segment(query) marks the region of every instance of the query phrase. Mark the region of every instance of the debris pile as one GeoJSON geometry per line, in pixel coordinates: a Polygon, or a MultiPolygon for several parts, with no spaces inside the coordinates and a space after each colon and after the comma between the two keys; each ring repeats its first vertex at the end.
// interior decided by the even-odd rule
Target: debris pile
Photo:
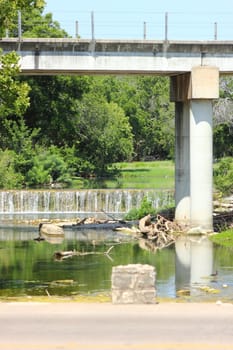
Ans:
{"type": "Polygon", "coordinates": [[[178,233],[181,232],[181,227],[176,223],[167,219],[161,215],[157,215],[155,222],[153,222],[150,214],[141,219],[139,222],[139,230],[141,237],[146,239],[153,243],[156,249],[161,249],[167,247],[175,242],[178,233]]]}

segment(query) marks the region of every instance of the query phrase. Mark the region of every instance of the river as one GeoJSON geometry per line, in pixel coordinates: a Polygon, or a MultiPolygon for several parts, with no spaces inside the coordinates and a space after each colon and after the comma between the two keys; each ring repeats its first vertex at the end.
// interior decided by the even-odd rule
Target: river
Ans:
{"type": "Polygon", "coordinates": [[[231,250],[214,245],[205,237],[198,236],[180,238],[174,247],[170,247],[156,252],[152,252],[144,249],[142,241],[134,240],[130,236],[121,234],[111,230],[87,230],[65,229],[65,239],[43,241],[39,242],[34,240],[38,235],[38,227],[27,225],[14,225],[2,222],[0,229],[0,297],[19,296],[47,295],[66,296],[93,295],[102,293],[110,296],[111,288],[111,275],[112,267],[117,265],[137,263],[154,265],[156,270],[156,286],[158,298],[186,299],[190,301],[225,300],[232,302],[233,298],[233,259],[231,250]],[[112,246],[109,256],[102,254],[94,254],[82,256],[75,256],[62,260],[55,259],[54,253],[58,251],[102,252],[106,252],[112,246]]]}

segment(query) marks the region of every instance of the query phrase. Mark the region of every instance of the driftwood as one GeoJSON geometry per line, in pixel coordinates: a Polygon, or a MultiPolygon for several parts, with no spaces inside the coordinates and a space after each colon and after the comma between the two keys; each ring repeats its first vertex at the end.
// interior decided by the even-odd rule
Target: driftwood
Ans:
{"type": "Polygon", "coordinates": [[[54,254],[55,261],[56,260],[62,260],[73,257],[74,256],[79,256],[96,255],[103,255],[107,256],[112,262],[112,259],[109,254],[114,247],[115,246],[111,246],[107,251],[103,252],[93,252],[95,251],[87,252],[83,252],[72,250],[74,251],[56,251],[54,254]]]}
{"type": "Polygon", "coordinates": [[[229,212],[215,213],[213,218],[214,230],[215,232],[219,232],[224,230],[225,229],[229,228],[233,228],[233,211],[227,211],[229,212]]]}
{"type": "Polygon", "coordinates": [[[88,229],[95,229],[93,230],[102,229],[113,229],[113,230],[121,227],[125,227],[125,226],[129,227],[131,226],[131,222],[127,222],[123,220],[117,220],[113,219],[109,220],[104,219],[100,219],[93,217],[89,217],[87,218],[80,219],[78,218],[75,223],[64,223],[59,226],[62,226],[64,230],[65,229],[75,229],[79,230],[88,229]]]}
{"type": "Polygon", "coordinates": [[[182,230],[181,229],[175,222],[171,221],[160,215],[157,215],[156,221],[154,222],[151,221],[151,217],[152,216],[148,215],[144,217],[139,221],[139,230],[141,234],[141,237],[145,238],[151,242],[153,242],[153,246],[157,249],[161,249],[167,247],[175,242],[175,233],[179,232],[182,230]]]}

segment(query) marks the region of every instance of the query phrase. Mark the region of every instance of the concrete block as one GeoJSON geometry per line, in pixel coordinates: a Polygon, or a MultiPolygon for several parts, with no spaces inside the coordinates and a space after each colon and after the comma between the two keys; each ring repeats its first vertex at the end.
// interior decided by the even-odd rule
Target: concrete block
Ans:
{"type": "Polygon", "coordinates": [[[154,267],[149,265],[135,264],[128,265],[122,265],[114,267],[112,271],[112,302],[115,304],[132,304],[151,303],[155,302],[156,291],[155,286],[155,281],[156,275],[154,267]]]}

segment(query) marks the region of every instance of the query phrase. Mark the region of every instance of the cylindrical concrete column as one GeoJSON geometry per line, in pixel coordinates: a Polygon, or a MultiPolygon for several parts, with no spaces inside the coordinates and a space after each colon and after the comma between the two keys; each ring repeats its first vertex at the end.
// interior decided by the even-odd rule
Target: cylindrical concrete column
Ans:
{"type": "Polygon", "coordinates": [[[205,233],[213,231],[212,204],[212,121],[212,101],[219,97],[219,71],[217,67],[205,66],[192,67],[192,72],[171,77],[171,92],[170,90],[171,101],[176,102],[176,211],[175,218],[178,223],[185,224],[188,233],[205,233]]]}
{"type": "Polygon", "coordinates": [[[190,123],[190,115],[189,111],[190,109],[189,105],[190,105],[189,101],[185,102],[176,102],[175,106],[176,110],[175,121],[176,136],[175,169],[175,203],[176,205],[175,218],[180,224],[189,225],[190,221],[190,162],[189,157],[190,149],[189,145],[190,135],[189,129],[190,123]]]}
{"type": "Polygon", "coordinates": [[[212,163],[213,159],[212,134],[212,116],[213,112],[212,107],[212,100],[191,100],[190,103],[190,194],[191,198],[190,209],[190,226],[193,228],[200,228],[201,231],[213,231],[212,218],[213,209],[212,204],[212,194],[213,190],[212,181],[212,163]]]}

